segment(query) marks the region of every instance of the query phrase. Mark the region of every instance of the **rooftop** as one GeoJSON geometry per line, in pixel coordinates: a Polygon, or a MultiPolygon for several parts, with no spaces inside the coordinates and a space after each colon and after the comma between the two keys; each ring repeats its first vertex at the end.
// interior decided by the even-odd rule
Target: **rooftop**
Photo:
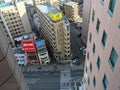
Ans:
{"type": "Polygon", "coordinates": [[[37,42],[36,43],[36,47],[39,47],[45,44],[45,40],[41,40],[37,42]]]}
{"type": "Polygon", "coordinates": [[[64,4],[74,7],[77,3],[72,1],[70,1],[64,4]]]}
{"type": "Polygon", "coordinates": [[[56,8],[51,6],[48,4],[42,4],[44,5],[39,5],[39,9],[44,13],[48,14],[49,10],[50,11],[54,14],[59,13],[59,12],[56,8]]]}
{"type": "Polygon", "coordinates": [[[4,3],[0,4],[0,8],[13,5],[13,3],[11,2],[6,2],[8,3],[4,3]]]}
{"type": "Polygon", "coordinates": [[[25,40],[31,40],[33,37],[33,35],[35,40],[37,38],[35,34],[36,33],[31,33],[29,34],[23,35],[14,39],[14,40],[18,41],[25,40]]]}
{"type": "Polygon", "coordinates": [[[65,23],[68,23],[68,21],[66,17],[64,16],[63,16],[62,12],[57,9],[54,7],[46,3],[47,4],[38,5],[37,7],[43,14],[44,12],[44,14],[46,17],[50,22],[53,21],[54,22],[63,20],[65,23]]]}

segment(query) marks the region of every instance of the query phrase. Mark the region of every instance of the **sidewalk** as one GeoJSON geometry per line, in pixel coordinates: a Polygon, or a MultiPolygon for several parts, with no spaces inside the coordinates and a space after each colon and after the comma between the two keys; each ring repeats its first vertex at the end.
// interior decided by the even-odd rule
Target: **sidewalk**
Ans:
{"type": "Polygon", "coordinates": [[[71,81],[70,83],[71,78],[70,69],[66,69],[68,70],[63,70],[61,71],[60,82],[60,90],[71,90],[71,81]]]}

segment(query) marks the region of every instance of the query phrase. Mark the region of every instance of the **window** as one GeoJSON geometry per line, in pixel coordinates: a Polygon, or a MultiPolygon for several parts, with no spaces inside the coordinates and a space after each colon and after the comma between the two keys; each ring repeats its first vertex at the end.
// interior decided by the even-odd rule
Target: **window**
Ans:
{"type": "Polygon", "coordinates": [[[1,21],[0,23],[3,25],[5,24],[1,21]]]}
{"type": "Polygon", "coordinates": [[[111,17],[113,14],[116,1],[117,0],[110,0],[108,8],[108,12],[111,17]]]}
{"type": "Polygon", "coordinates": [[[118,27],[120,30],[120,23],[119,21],[118,27]]]}
{"type": "Polygon", "coordinates": [[[95,14],[95,10],[93,10],[92,13],[92,21],[94,21],[95,14]]]}
{"type": "Polygon", "coordinates": [[[94,88],[96,85],[96,79],[94,75],[93,82],[94,88]]]}
{"type": "Polygon", "coordinates": [[[99,56],[98,55],[97,64],[98,69],[100,69],[101,61],[99,56]]]}
{"type": "Polygon", "coordinates": [[[100,2],[103,6],[104,3],[104,0],[100,0],[100,2]]]}
{"type": "Polygon", "coordinates": [[[88,76],[88,85],[90,85],[90,80],[88,76]]]}
{"type": "Polygon", "coordinates": [[[87,72],[87,66],[86,68],[86,74],[87,72]]]}
{"type": "Polygon", "coordinates": [[[87,52],[87,58],[89,61],[89,52],[87,52]]]}
{"type": "Polygon", "coordinates": [[[90,63],[90,70],[92,73],[92,63],[90,63]]]}
{"type": "Polygon", "coordinates": [[[95,54],[96,47],[94,42],[93,47],[93,53],[95,54]]]}
{"type": "Polygon", "coordinates": [[[96,29],[97,33],[99,32],[100,22],[100,21],[101,20],[97,19],[96,29]]]}
{"type": "Polygon", "coordinates": [[[108,86],[108,80],[105,74],[102,81],[104,89],[105,90],[106,90],[108,86]]]}
{"type": "Polygon", "coordinates": [[[104,48],[106,43],[107,38],[107,34],[104,30],[102,38],[102,44],[104,48]]]}
{"type": "Polygon", "coordinates": [[[90,31],[89,41],[91,42],[92,36],[92,35],[90,31]]]}
{"type": "Polygon", "coordinates": [[[113,70],[118,59],[118,54],[114,48],[112,48],[111,53],[109,59],[109,63],[112,70],[113,70]]]}

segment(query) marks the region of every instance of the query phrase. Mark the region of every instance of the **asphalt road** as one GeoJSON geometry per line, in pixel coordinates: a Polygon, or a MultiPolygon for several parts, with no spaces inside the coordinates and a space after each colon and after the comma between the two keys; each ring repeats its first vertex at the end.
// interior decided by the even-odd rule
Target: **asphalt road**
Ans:
{"type": "Polygon", "coordinates": [[[76,36],[80,34],[80,31],[78,30],[77,29],[73,23],[71,23],[70,28],[71,32],[70,30],[71,38],[71,54],[74,54],[78,56],[79,57],[79,61],[80,63],[79,67],[83,67],[81,69],[77,70],[75,70],[71,71],[71,79],[72,77],[71,82],[71,86],[73,90],[75,90],[75,82],[76,84],[77,88],[76,86],[77,90],[78,90],[78,89],[80,85],[80,81],[82,80],[84,73],[84,69],[85,55],[82,55],[84,54],[80,51],[80,47],[81,47],[85,46],[81,39],[81,37],[76,36]]]}
{"type": "Polygon", "coordinates": [[[81,33],[80,32],[80,31],[76,29],[75,25],[73,24],[71,24],[70,27],[71,41],[71,54],[74,54],[78,56],[79,57],[79,61],[82,63],[83,62],[85,62],[85,54],[84,56],[80,50],[80,46],[81,47],[85,46],[81,39],[81,37],[76,36],[81,33]]]}
{"type": "Polygon", "coordinates": [[[29,90],[60,90],[60,73],[55,73],[57,74],[53,73],[55,74],[41,74],[43,75],[37,74],[30,74],[32,75],[28,74],[29,75],[26,74],[24,75],[27,83],[29,87],[29,90]]]}

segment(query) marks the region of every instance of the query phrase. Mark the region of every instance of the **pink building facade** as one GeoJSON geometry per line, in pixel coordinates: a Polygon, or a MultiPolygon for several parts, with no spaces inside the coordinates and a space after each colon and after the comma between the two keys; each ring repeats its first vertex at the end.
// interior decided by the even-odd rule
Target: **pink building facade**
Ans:
{"type": "Polygon", "coordinates": [[[87,43],[88,33],[89,23],[90,17],[91,3],[93,1],[89,0],[84,0],[83,7],[83,20],[82,33],[82,40],[86,45],[87,43]]]}
{"type": "Polygon", "coordinates": [[[85,81],[83,86],[84,88],[84,90],[120,90],[120,50],[120,0],[93,0],[91,4],[91,9],[89,26],[87,44],[87,48],[86,57],[84,77],[85,81]]]}

